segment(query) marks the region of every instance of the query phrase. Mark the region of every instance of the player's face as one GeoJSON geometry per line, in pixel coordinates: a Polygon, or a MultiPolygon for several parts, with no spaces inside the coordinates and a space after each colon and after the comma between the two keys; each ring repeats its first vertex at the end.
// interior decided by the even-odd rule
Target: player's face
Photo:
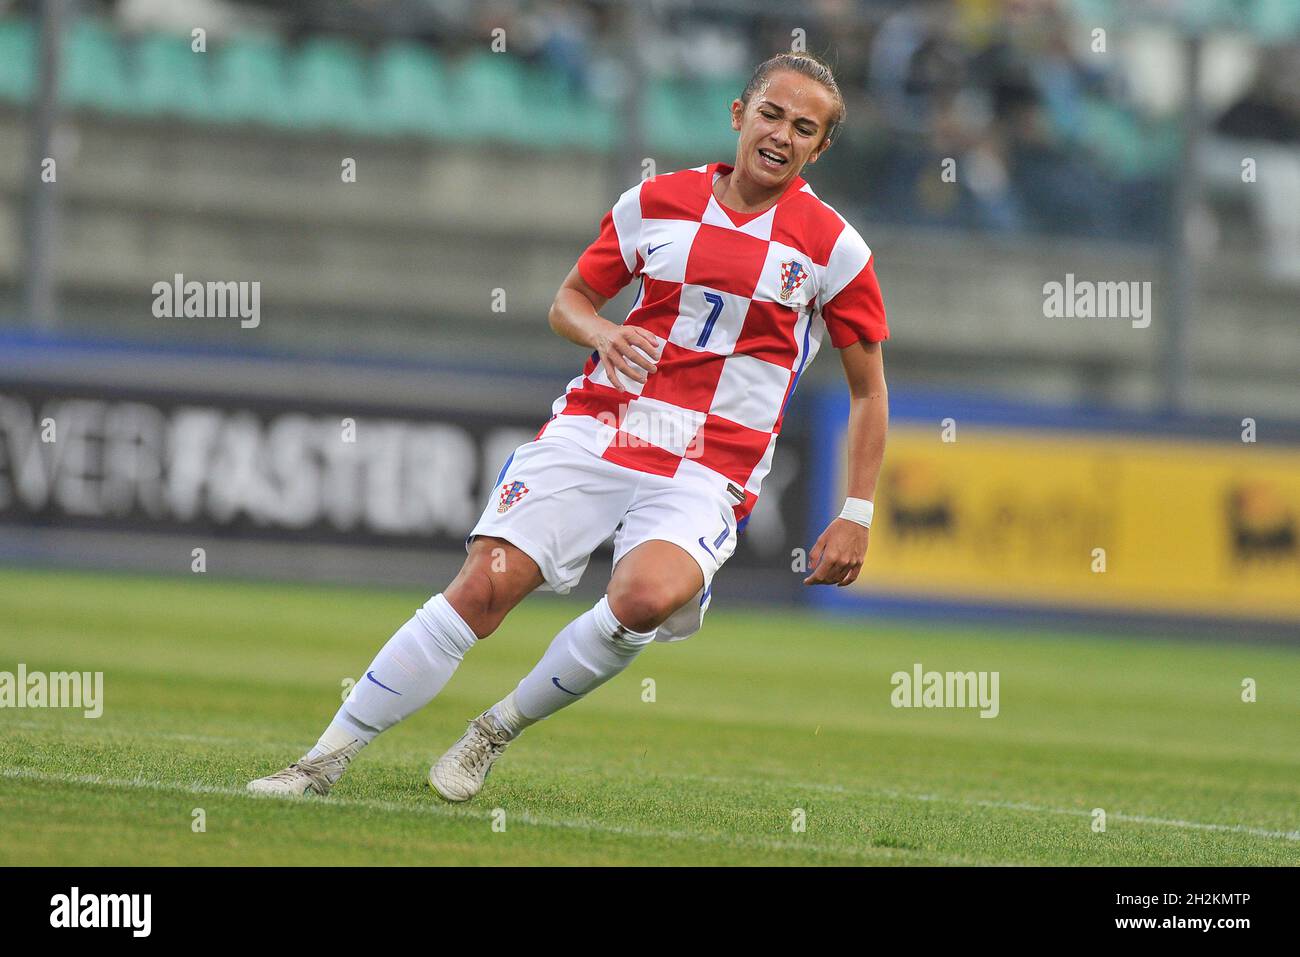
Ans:
{"type": "Polygon", "coordinates": [[[732,127],[740,132],[735,167],[757,183],[768,188],[779,189],[800,173],[806,163],[814,162],[829,144],[825,137],[836,111],[835,101],[830,91],[820,83],[793,71],[783,70],[770,74],[766,84],[753,93],[747,105],[736,99],[732,105],[732,127]]]}

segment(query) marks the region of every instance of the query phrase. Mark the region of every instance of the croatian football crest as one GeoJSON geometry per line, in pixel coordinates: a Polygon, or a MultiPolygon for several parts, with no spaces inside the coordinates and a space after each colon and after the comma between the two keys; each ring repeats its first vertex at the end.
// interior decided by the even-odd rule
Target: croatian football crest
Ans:
{"type": "Polygon", "coordinates": [[[504,513],[520,500],[530,491],[523,482],[518,480],[502,484],[500,491],[498,513],[504,513]]]}
{"type": "Polygon", "coordinates": [[[784,302],[789,300],[792,295],[803,283],[809,274],[807,269],[801,262],[794,260],[787,260],[780,263],[781,273],[781,288],[779,294],[780,300],[784,302]]]}

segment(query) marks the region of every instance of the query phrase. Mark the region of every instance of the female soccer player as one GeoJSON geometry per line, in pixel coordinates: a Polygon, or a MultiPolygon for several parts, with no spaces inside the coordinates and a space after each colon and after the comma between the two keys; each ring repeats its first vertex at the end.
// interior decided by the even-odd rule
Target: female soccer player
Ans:
{"type": "Polygon", "coordinates": [[[763,61],[731,108],[732,127],[740,133],[735,160],[653,177],[624,192],[557,293],[548,317],[553,331],[592,352],[534,441],[519,447],[503,467],[490,501],[467,541],[468,557],[454,581],[419,610],[382,648],[314,748],[287,769],[249,783],[252,791],[297,795],[326,794],[364,745],[435,698],[471,647],[494,631],[513,607],[540,585],[568,593],[601,542],[614,535],[614,569],[604,598],[557,634],[536,667],[509,694],[470,722],[468,730],[430,769],[429,783],[447,801],[464,801],[477,794],[494,762],[524,729],[588,694],[626,668],[652,640],[679,640],[698,630],[710,602],[712,578],[731,554],[769,468],[789,396],[826,335],[839,350],[851,394],[847,504],[812,546],[807,584],[849,585],[859,574],[867,548],[874,490],[883,455],[888,413],[880,342],[889,335],[869,248],[854,229],[814,194],[799,174],[829,148],[846,112],[832,72],[813,56],[790,53],[763,61]],[[621,326],[599,315],[609,299],[635,278],[641,285],[633,308],[621,326]]]}

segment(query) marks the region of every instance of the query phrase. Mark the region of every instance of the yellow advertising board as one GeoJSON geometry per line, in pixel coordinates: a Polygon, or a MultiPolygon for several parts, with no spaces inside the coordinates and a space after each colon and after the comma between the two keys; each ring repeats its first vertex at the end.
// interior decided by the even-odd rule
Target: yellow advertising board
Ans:
{"type": "MultiPolygon", "coordinates": [[[[867,565],[852,591],[906,598],[936,598],[974,603],[1044,605],[1069,608],[1291,620],[1300,621],[1300,448],[1171,440],[1158,437],[964,426],[955,441],[943,442],[938,428],[892,427],[878,491],[867,565]]],[[[840,443],[837,474],[844,476],[844,451],[840,443]]]]}

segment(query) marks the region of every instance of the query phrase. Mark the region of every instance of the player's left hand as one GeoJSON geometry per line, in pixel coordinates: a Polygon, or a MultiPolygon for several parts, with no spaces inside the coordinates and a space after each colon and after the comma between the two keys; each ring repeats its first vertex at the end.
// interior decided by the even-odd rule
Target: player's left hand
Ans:
{"type": "Polygon", "coordinates": [[[856,580],[862,568],[869,542],[869,529],[855,522],[837,517],[819,537],[809,554],[809,562],[813,571],[802,583],[806,585],[831,584],[846,586],[856,580]]]}

